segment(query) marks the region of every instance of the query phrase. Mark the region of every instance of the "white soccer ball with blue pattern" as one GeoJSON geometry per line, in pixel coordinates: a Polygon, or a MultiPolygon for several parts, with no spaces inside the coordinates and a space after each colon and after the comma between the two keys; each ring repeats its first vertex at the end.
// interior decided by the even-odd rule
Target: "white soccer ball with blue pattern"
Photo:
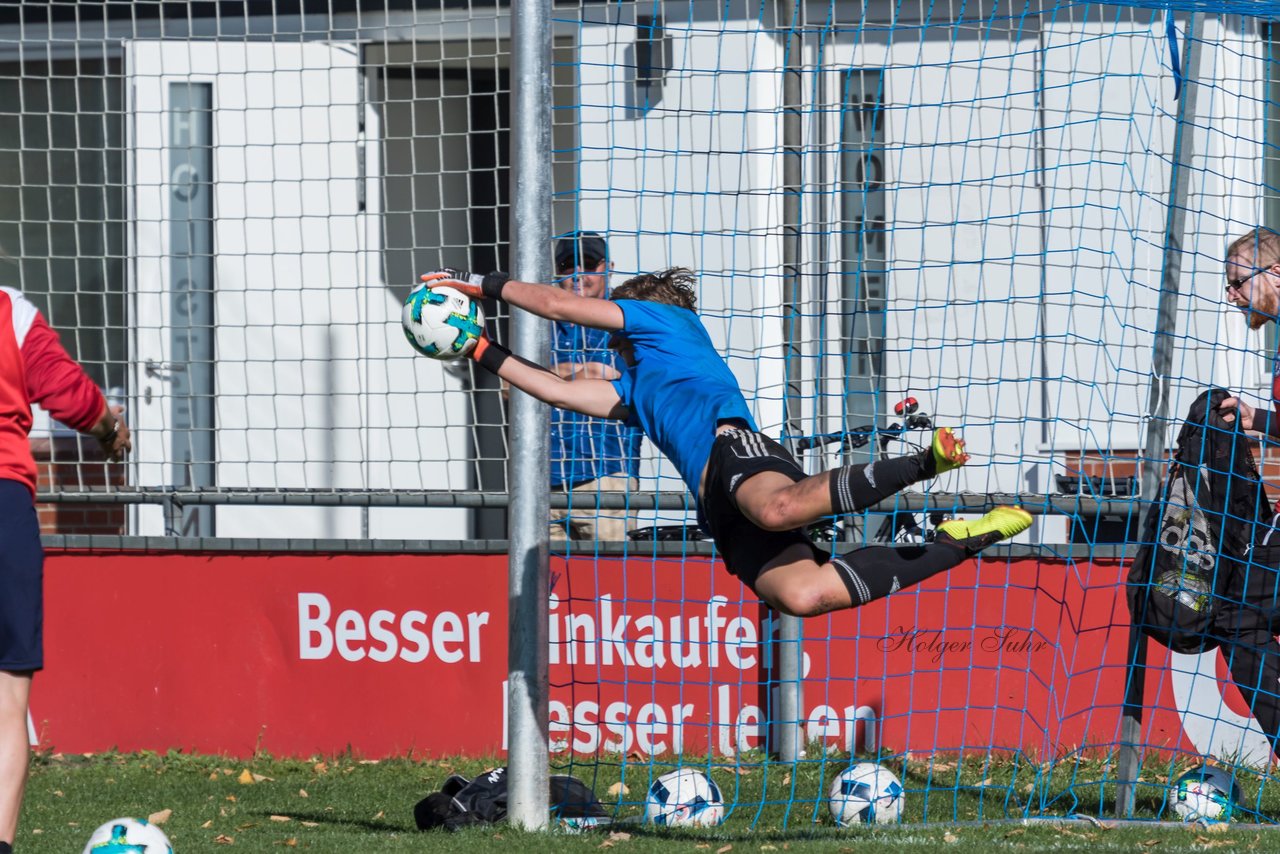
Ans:
{"type": "Polygon", "coordinates": [[[724,807],[720,789],[710,777],[700,771],[692,769],[680,769],[660,776],[650,787],[645,804],[645,822],[663,826],[714,826],[720,824],[724,817],[724,807]]]}
{"type": "Polygon", "coordinates": [[[449,360],[464,357],[472,351],[483,334],[484,314],[480,304],[453,288],[439,287],[431,289],[423,285],[412,291],[406,299],[402,311],[402,326],[407,340],[419,353],[436,359],[449,360]]]}
{"type": "Polygon", "coordinates": [[[156,826],[142,819],[130,818],[113,819],[94,830],[82,854],[172,854],[173,848],[164,833],[156,826]]]}
{"type": "Polygon", "coordinates": [[[1229,821],[1241,798],[1239,786],[1231,775],[1220,767],[1202,766],[1191,770],[1179,777],[1172,786],[1169,796],[1170,807],[1184,821],[1206,820],[1211,821],[1229,821]]]}
{"type": "Polygon", "coordinates": [[[898,778],[890,771],[874,763],[859,763],[840,773],[834,780],[829,793],[829,806],[832,817],[838,825],[845,827],[861,824],[879,824],[896,822],[900,818],[904,803],[904,789],[898,778]]]}

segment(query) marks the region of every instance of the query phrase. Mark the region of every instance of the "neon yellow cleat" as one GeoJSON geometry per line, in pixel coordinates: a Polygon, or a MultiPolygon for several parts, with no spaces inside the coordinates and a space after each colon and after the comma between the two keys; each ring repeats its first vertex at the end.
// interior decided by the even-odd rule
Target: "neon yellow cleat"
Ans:
{"type": "Polygon", "coordinates": [[[1033,520],[1031,514],[1019,507],[999,506],[975,521],[950,520],[939,524],[935,530],[935,542],[942,542],[960,547],[968,554],[972,555],[1002,540],[1008,539],[1029,528],[1033,520]]]}
{"type": "Polygon", "coordinates": [[[965,451],[965,444],[963,439],[955,435],[951,428],[945,427],[934,430],[931,448],[936,469],[936,474],[941,474],[963,466],[969,459],[969,455],[965,451]]]}

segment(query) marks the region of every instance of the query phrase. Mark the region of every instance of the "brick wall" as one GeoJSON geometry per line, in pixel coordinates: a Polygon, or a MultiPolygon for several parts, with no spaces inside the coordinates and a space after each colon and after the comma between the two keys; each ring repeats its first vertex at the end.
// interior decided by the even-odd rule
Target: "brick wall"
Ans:
{"type": "MultiPolygon", "coordinates": [[[[1109,477],[1118,478],[1138,476],[1136,459],[1139,454],[1137,450],[1120,450],[1105,454],[1094,452],[1067,452],[1064,473],[1070,475],[1082,474],[1093,477],[1109,477]]],[[[1257,446],[1253,448],[1254,456],[1259,465],[1262,477],[1273,499],[1280,495],[1280,447],[1270,446],[1260,459],[1257,446]]]]}
{"type": "MultiPolygon", "coordinates": [[[[98,442],[89,437],[70,435],[30,440],[38,471],[37,492],[101,490],[108,485],[119,487],[125,484],[125,465],[104,463],[98,442]]],[[[40,503],[37,508],[42,534],[125,534],[126,506],[120,504],[40,503]]]]}

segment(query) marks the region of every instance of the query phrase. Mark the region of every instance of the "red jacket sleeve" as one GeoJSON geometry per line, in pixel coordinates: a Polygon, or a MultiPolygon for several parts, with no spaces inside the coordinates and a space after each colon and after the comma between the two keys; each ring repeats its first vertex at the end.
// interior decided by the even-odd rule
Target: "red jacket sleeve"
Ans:
{"type": "Polygon", "coordinates": [[[85,373],[79,364],[67,354],[54,330],[49,327],[41,315],[37,315],[26,335],[21,350],[25,371],[25,379],[29,400],[38,404],[57,420],[81,432],[87,432],[101,418],[105,405],[105,399],[100,389],[85,373]]]}

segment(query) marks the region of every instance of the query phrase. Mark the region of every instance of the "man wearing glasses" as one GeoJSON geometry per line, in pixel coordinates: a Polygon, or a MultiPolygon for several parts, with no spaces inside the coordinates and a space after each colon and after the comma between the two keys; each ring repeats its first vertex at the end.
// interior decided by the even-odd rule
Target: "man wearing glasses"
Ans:
{"type": "MultiPolygon", "coordinates": [[[[618,541],[626,539],[631,514],[624,508],[596,508],[596,494],[625,495],[637,489],[641,432],[622,423],[556,408],[552,412],[550,440],[551,490],[572,494],[570,509],[551,509],[551,539],[618,541]]],[[[554,325],[551,368],[564,379],[595,379],[614,380],[620,377],[617,354],[607,346],[611,333],[559,320],[554,325]]],[[[599,299],[609,298],[608,281],[612,268],[605,239],[595,232],[581,231],[559,240],[554,251],[558,286],[577,295],[599,299]]]]}
{"type": "MultiPolygon", "coordinates": [[[[1249,328],[1255,330],[1280,317],[1280,234],[1264,227],[1259,227],[1232,242],[1226,251],[1226,300],[1246,314],[1249,328]]],[[[1223,401],[1220,410],[1228,421],[1234,420],[1233,412],[1238,410],[1243,428],[1280,438],[1280,411],[1256,409],[1239,398],[1231,397],[1223,401]]],[[[1280,353],[1273,354],[1272,397],[1280,409],[1280,353]]]]}
{"type": "MultiPolygon", "coordinates": [[[[1219,566],[1227,577],[1216,584],[1220,597],[1213,629],[1222,642],[1222,651],[1237,686],[1276,751],[1280,750],[1280,648],[1276,638],[1280,625],[1280,514],[1267,526],[1264,520],[1256,528],[1247,563],[1219,566]]],[[[1280,234],[1262,226],[1233,241],[1226,251],[1226,300],[1245,314],[1250,330],[1280,319],[1280,234]]],[[[1262,433],[1264,454],[1268,444],[1280,443],[1280,353],[1274,353],[1273,358],[1272,409],[1256,408],[1237,397],[1227,397],[1218,408],[1226,421],[1233,422],[1238,413],[1242,428],[1262,433]]]]}

